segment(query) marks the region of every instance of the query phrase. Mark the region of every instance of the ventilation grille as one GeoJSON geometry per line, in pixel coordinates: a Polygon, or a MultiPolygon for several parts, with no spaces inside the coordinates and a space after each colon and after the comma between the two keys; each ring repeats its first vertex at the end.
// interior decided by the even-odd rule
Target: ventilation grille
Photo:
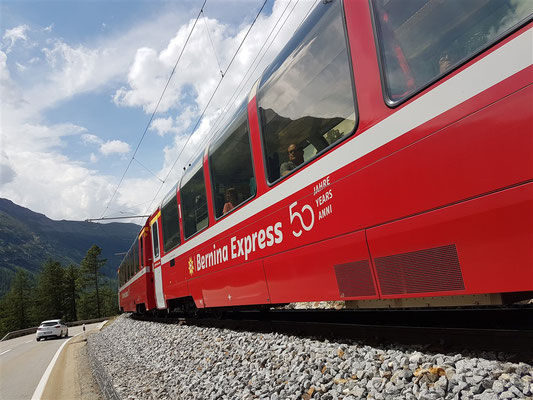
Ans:
{"type": "Polygon", "coordinates": [[[387,295],[414,293],[424,293],[446,291],[457,291],[464,290],[464,284],[459,263],[456,247],[454,244],[412,252],[376,258],[375,263],[382,294],[387,295]]]}
{"type": "Polygon", "coordinates": [[[371,272],[370,265],[368,260],[361,260],[363,261],[352,262],[344,264],[335,265],[334,268],[338,286],[340,297],[372,296],[376,295],[371,272]]]}

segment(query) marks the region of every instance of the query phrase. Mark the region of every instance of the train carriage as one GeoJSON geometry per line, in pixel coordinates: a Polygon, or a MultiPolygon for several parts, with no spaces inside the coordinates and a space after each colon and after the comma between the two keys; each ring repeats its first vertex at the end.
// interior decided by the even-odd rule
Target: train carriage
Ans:
{"type": "Polygon", "coordinates": [[[123,311],[142,313],[155,308],[153,268],[152,237],[150,227],[147,221],[132,246],[124,258],[118,270],[119,286],[119,308],[123,311]]]}
{"type": "MultiPolygon", "coordinates": [[[[187,170],[144,227],[151,233],[152,269],[154,281],[144,309],[200,308],[274,304],[309,301],[344,300],[350,307],[386,307],[502,304],[533,297],[533,32],[532,25],[533,1],[480,0],[466,2],[367,0],[320,2],[264,73],[231,119],[187,170]]],[[[133,282],[127,279],[121,287],[121,303],[133,282]]]]}

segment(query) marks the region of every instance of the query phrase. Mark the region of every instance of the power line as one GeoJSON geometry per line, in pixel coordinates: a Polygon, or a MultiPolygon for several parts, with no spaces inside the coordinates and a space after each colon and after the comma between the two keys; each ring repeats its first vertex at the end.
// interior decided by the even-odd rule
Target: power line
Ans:
{"type": "MultiPolygon", "coordinates": [[[[261,57],[255,66],[252,72],[245,81],[245,79],[252,67],[264,48],[270,37],[283,17],[290,4],[290,0],[273,27],[253,61],[234,92],[222,111],[217,118],[213,126],[198,147],[202,149],[205,143],[212,138],[222,121],[226,121],[229,116],[226,111],[231,103],[239,96],[253,74],[281,31],[299,2],[299,0],[297,0],[295,4],[287,16],[287,17],[261,57]],[[227,118],[223,120],[222,115],[227,118]],[[240,86],[244,81],[244,85],[240,86]]],[[[196,152],[189,161],[195,158],[197,153],[196,152]]],[[[314,4],[309,10],[306,17],[314,6],[314,4]]],[[[316,3],[318,0],[315,1],[315,5],[316,3]]]]}
{"type": "MultiPolygon", "coordinates": [[[[265,0],[262,5],[244,37],[232,58],[216,87],[195,125],[188,135],[186,141],[164,179],[164,182],[168,179],[177,162],[190,140],[197,127],[198,127],[204,116],[207,109],[219,88],[223,80],[241,48],[248,35],[258,18],[265,6],[268,0],[265,0]]],[[[156,199],[164,184],[163,183],[159,188],[154,197],[147,210],[148,212],[154,200],[156,199]]]]}
{"type": "Polygon", "coordinates": [[[146,170],[158,180],[161,182],[164,182],[159,177],[143,164],[136,158],[134,156],[134,160],[141,166],[146,170]]]}
{"type": "Polygon", "coordinates": [[[217,64],[219,68],[219,70],[223,78],[224,74],[222,68],[218,59],[214,43],[211,37],[209,28],[207,24],[207,18],[205,12],[203,12],[204,18],[204,22],[206,26],[206,31],[207,29],[208,36],[212,45],[213,50],[217,64]]]}
{"type": "Polygon", "coordinates": [[[134,216],[125,216],[109,217],[105,217],[90,219],[86,219],[85,222],[90,222],[104,220],[109,220],[128,219],[145,217],[149,217],[149,215],[138,215],[134,216]]]}
{"type": "MultiPolygon", "coordinates": [[[[290,4],[290,0],[269,34],[241,81],[234,92],[231,98],[217,118],[213,126],[208,133],[202,140],[199,146],[201,152],[203,148],[204,144],[210,140],[216,133],[216,130],[221,123],[218,123],[221,121],[225,122],[230,115],[224,113],[228,107],[240,94],[265,56],[290,17],[294,11],[300,0],[297,0],[294,5],[265,51],[261,57],[243,86],[239,89],[241,85],[250,71],[254,63],[266,44],[278,24],[281,20],[287,9],[290,4]],[[227,119],[220,119],[224,115],[227,119]]],[[[299,29],[302,24],[313,9],[320,0],[316,0],[309,9],[304,17],[296,29],[299,29]]],[[[198,152],[190,158],[189,162],[197,156],[198,152]]]]}
{"type": "Polygon", "coordinates": [[[152,114],[137,145],[137,146],[117,186],[102,215],[102,219],[103,218],[122,183],[126,174],[129,169],[142,142],[145,136],[158,109],[164,95],[180,61],[185,49],[192,34],[204,7],[207,1],[205,0],[192,27],[187,38],[178,58],[174,66],[152,114]]]}

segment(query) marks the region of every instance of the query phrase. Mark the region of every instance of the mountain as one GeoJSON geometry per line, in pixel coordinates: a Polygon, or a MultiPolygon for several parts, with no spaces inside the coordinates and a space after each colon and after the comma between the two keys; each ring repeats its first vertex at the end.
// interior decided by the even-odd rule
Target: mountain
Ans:
{"type": "Polygon", "coordinates": [[[43,263],[50,258],[59,261],[65,266],[71,263],[79,264],[91,246],[96,243],[102,250],[101,258],[107,258],[107,263],[101,270],[102,275],[112,279],[116,279],[116,271],[124,255],[114,254],[127,252],[141,228],[139,225],[128,223],[118,223],[100,224],[87,222],[62,220],[60,221],[52,220],[43,215],[17,205],[9,200],[0,198],[0,297],[7,291],[15,270],[19,267],[34,273],[40,269],[43,263]]]}

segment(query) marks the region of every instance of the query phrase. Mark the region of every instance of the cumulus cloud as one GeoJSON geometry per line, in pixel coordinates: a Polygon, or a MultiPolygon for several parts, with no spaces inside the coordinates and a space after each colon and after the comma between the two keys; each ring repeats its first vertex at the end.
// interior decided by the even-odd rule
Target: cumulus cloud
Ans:
{"type": "Polygon", "coordinates": [[[10,182],[12,182],[16,175],[15,171],[10,164],[9,159],[5,151],[0,151],[0,187],[10,182]]]}
{"type": "Polygon", "coordinates": [[[0,163],[0,186],[2,186],[12,181],[16,175],[16,174],[12,167],[11,166],[6,164],[0,163]]]}
{"type": "Polygon", "coordinates": [[[105,155],[107,156],[113,154],[127,154],[130,150],[130,146],[126,143],[119,140],[112,140],[101,144],[100,148],[100,152],[105,155]]]}
{"type": "MultiPolygon", "coordinates": [[[[173,144],[164,149],[165,163],[161,171],[168,171],[175,162],[176,155],[182,153],[175,169],[180,172],[200,146],[205,145],[205,137],[212,134],[213,127],[220,124],[219,115],[222,119],[228,117],[227,107],[229,99],[233,99],[233,103],[229,103],[229,110],[243,99],[250,87],[268,64],[290,37],[312,5],[309,3],[295,6],[293,14],[287,12],[289,4],[285,1],[276,1],[271,15],[261,15],[234,60],[215,96],[200,125],[188,143],[187,148],[183,151],[186,136],[210,100],[221,78],[218,64],[205,25],[199,23],[191,36],[173,77],[159,106],[158,112],[167,115],[154,120],[150,128],[162,137],[168,134],[176,135],[173,144]],[[289,23],[276,25],[278,21],[284,21],[290,15],[289,23]],[[275,34],[266,42],[267,36],[272,30],[275,34]]],[[[146,47],[138,49],[128,74],[128,86],[123,86],[116,91],[113,100],[117,105],[125,107],[141,107],[148,113],[152,113],[177,59],[182,50],[194,21],[192,20],[180,27],[175,35],[162,50],[146,47]]],[[[235,52],[241,43],[250,25],[244,24],[238,29],[214,19],[207,19],[207,25],[222,68],[226,69],[235,52]]]]}
{"type": "Polygon", "coordinates": [[[24,72],[28,67],[23,65],[23,64],[17,62],[16,64],[17,68],[20,72],[24,72]]]}
{"type": "Polygon", "coordinates": [[[95,135],[91,134],[84,134],[82,135],[81,136],[82,142],[86,145],[92,144],[96,144],[99,145],[103,143],[102,139],[95,135]]]}
{"type": "MultiPolygon", "coordinates": [[[[99,152],[105,156],[116,154],[122,155],[126,154],[130,152],[130,146],[129,144],[119,140],[115,140],[105,141],[93,134],[84,133],[81,137],[83,144],[87,146],[94,145],[98,146],[99,152]]],[[[90,156],[90,161],[93,162],[99,161],[97,157],[93,152],[90,156]]]]}
{"type": "Polygon", "coordinates": [[[4,41],[9,42],[7,48],[6,53],[9,53],[15,45],[17,41],[21,40],[22,41],[27,41],[27,37],[26,32],[31,28],[27,25],[21,25],[10,29],[6,29],[6,30],[3,36],[4,41]]]}
{"type": "MultiPolygon", "coordinates": [[[[2,112],[1,129],[2,149],[5,153],[0,160],[2,195],[20,204],[55,218],[79,219],[100,215],[117,187],[118,177],[109,176],[87,167],[87,157],[95,166],[101,157],[117,155],[114,159],[120,161],[131,151],[129,143],[90,133],[85,127],[66,122],[50,124],[45,117],[47,111],[83,93],[113,89],[114,94],[111,100],[117,106],[142,108],[148,115],[153,111],[192,25],[193,20],[184,20],[186,13],[173,11],[117,34],[103,36],[96,40],[74,44],[52,37],[31,60],[17,60],[21,66],[45,68],[38,82],[23,90],[25,82],[13,82],[5,61],[14,45],[29,41],[30,28],[24,25],[5,31],[4,46],[0,52],[0,88],[2,92],[2,112]],[[82,161],[66,154],[67,143],[88,146],[82,161]],[[78,135],[77,142],[66,138],[78,135]]],[[[294,30],[311,5],[307,2],[300,2],[274,43],[264,48],[262,61],[251,64],[275,24],[287,8],[287,0],[274,2],[272,14],[261,16],[241,49],[196,132],[189,140],[187,136],[222,78],[204,24],[198,24],[175,74],[160,105],[159,112],[150,128],[152,132],[164,138],[163,159],[155,175],[162,177],[169,175],[160,196],[164,195],[180,177],[183,165],[200,152],[212,127],[229,113],[224,109],[238,86],[243,89],[232,100],[231,104],[238,103],[261,72],[294,30]],[[240,87],[245,72],[252,64],[254,70],[240,87]],[[175,168],[171,168],[180,152],[181,157],[175,168]]],[[[161,183],[152,177],[142,179],[129,171],[108,210],[122,210],[126,208],[136,214],[145,213],[161,183]]],[[[206,21],[221,65],[225,70],[250,25],[232,26],[211,18],[206,21]]],[[[51,33],[54,28],[51,24],[44,32],[51,33]]]]}
{"type": "Polygon", "coordinates": [[[2,51],[0,51],[0,81],[4,82],[8,82],[10,80],[10,76],[9,71],[7,67],[7,54],[2,51]]]}
{"type": "Polygon", "coordinates": [[[80,92],[91,89],[94,84],[99,85],[94,81],[100,66],[99,61],[103,58],[105,50],[95,49],[90,49],[83,46],[72,47],[60,40],[56,40],[51,47],[42,49],[47,63],[56,70],[50,78],[61,92],[61,95],[67,97],[80,92]]]}

